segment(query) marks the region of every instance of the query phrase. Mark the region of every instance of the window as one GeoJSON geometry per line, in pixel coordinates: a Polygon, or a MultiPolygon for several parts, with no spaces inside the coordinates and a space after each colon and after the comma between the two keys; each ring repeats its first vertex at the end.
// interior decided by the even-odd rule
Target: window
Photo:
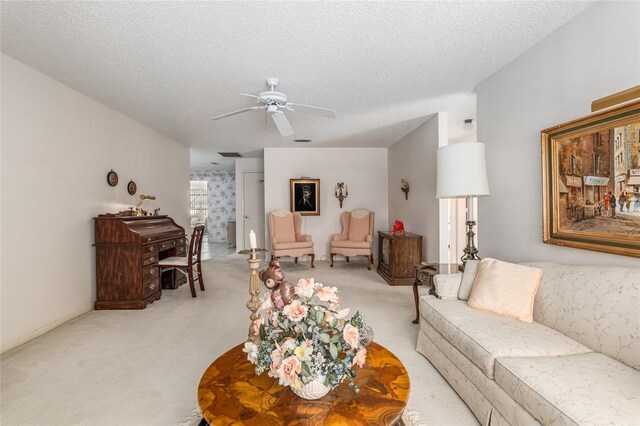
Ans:
{"type": "Polygon", "coordinates": [[[600,170],[600,155],[596,153],[594,153],[593,156],[593,172],[594,174],[598,174],[600,170]]]}
{"type": "Polygon", "coordinates": [[[571,155],[570,159],[571,171],[570,175],[576,175],[576,164],[577,160],[575,156],[573,155],[571,155]]]}
{"type": "Polygon", "coordinates": [[[200,220],[204,220],[207,216],[208,212],[207,193],[207,181],[190,181],[190,212],[192,218],[197,218],[200,220]]]}

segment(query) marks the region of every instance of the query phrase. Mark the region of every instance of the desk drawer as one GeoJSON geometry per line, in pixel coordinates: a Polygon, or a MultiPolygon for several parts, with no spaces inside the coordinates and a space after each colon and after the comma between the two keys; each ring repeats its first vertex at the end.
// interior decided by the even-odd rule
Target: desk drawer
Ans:
{"type": "Polygon", "coordinates": [[[158,262],[158,256],[155,252],[154,254],[148,255],[146,255],[143,259],[143,267],[148,266],[154,264],[158,262]]]}
{"type": "Polygon", "coordinates": [[[160,289],[160,283],[159,278],[157,275],[152,281],[146,282],[143,285],[143,298],[145,298],[159,291],[160,289]]]}
{"type": "Polygon", "coordinates": [[[176,252],[175,256],[182,256],[186,254],[187,250],[185,245],[181,245],[176,248],[176,252]]]}
{"type": "Polygon", "coordinates": [[[159,243],[159,250],[162,251],[170,249],[176,247],[177,243],[178,240],[169,240],[171,241],[167,241],[159,243]]]}
{"type": "Polygon", "coordinates": [[[149,244],[151,245],[146,245],[142,246],[142,252],[143,256],[147,256],[151,254],[157,254],[158,250],[158,245],[156,244],[149,244]]]}
{"type": "Polygon", "coordinates": [[[152,280],[156,280],[157,282],[159,275],[159,267],[156,265],[152,265],[143,268],[143,275],[142,280],[145,284],[152,281],[152,280]]]}

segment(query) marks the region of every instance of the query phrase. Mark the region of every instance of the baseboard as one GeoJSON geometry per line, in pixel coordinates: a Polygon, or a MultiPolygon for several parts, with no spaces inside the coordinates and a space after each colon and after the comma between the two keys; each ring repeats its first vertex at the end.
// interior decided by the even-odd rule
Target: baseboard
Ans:
{"type": "Polygon", "coordinates": [[[0,354],[4,354],[4,353],[38,337],[52,330],[77,317],[93,310],[93,306],[89,304],[89,306],[62,317],[55,321],[43,326],[9,342],[0,346],[0,354]]]}

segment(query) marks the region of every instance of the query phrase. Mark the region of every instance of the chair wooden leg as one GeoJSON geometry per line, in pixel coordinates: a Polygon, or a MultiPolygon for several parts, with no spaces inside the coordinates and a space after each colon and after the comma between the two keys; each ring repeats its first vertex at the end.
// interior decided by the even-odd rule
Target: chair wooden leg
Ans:
{"type": "Polygon", "coordinates": [[[202,272],[201,269],[201,265],[199,261],[197,264],[197,268],[198,278],[200,289],[201,291],[205,291],[202,272]]]}
{"type": "Polygon", "coordinates": [[[188,280],[191,292],[191,294],[193,298],[197,297],[194,283],[193,272],[193,268],[190,268],[188,271],[188,280]]]}
{"type": "Polygon", "coordinates": [[[371,266],[373,262],[372,257],[373,256],[366,256],[368,261],[368,270],[371,270],[371,266]]]}
{"type": "Polygon", "coordinates": [[[294,263],[297,264],[298,262],[298,257],[295,257],[294,259],[294,263]]]}
{"type": "Polygon", "coordinates": [[[330,260],[331,262],[330,267],[333,267],[334,265],[334,259],[335,253],[330,253],[330,260]]]}
{"type": "Polygon", "coordinates": [[[348,256],[344,256],[346,257],[346,262],[349,263],[350,261],[348,256]]]}
{"type": "Polygon", "coordinates": [[[315,254],[311,253],[310,255],[311,261],[311,267],[314,268],[315,268],[314,264],[315,254]]]}

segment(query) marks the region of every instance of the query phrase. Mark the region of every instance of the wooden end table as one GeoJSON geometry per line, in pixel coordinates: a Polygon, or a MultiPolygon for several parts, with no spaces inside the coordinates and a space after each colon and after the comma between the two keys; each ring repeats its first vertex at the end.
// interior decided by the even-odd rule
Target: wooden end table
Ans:
{"type": "Polygon", "coordinates": [[[421,264],[415,265],[415,270],[416,278],[413,284],[413,291],[415,304],[416,318],[412,321],[415,325],[419,322],[419,303],[418,286],[424,284],[425,282],[429,285],[428,294],[435,295],[435,287],[433,281],[433,276],[440,274],[448,274],[460,272],[461,264],[439,263],[433,264],[421,264]]]}
{"type": "Polygon", "coordinates": [[[345,381],[321,399],[310,401],[298,397],[287,387],[280,386],[277,380],[264,373],[259,376],[255,376],[255,366],[249,362],[241,344],[233,348],[214,361],[203,374],[198,387],[198,402],[205,421],[212,425],[352,425],[403,425],[401,418],[410,394],[410,379],[402,362],[384,347],[374,342],[368,348],[367,360],[363,368],[356,368],[355,382],[361,388],[358,395],[345,381]]]}

